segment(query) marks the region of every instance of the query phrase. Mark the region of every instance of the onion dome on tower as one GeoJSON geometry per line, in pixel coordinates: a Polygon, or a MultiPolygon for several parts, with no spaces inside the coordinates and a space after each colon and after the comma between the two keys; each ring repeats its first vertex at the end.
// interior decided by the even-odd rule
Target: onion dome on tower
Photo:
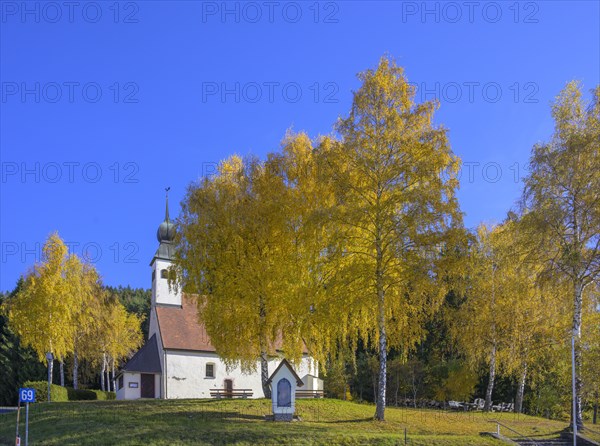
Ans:
{"type": "Polygon", "coordinates": [[[170,221],[169,215],[168,196],[170,188],[166,188],[166,204],[165,219],[159,226],[157,232],[157,240],[160,242],[159,247],[155,255],[155,258],[159,258],[167,260],[172,260],[174,256],[174,248],[173,243],[175,235],[175,227],[174,223],[170,221]]]}

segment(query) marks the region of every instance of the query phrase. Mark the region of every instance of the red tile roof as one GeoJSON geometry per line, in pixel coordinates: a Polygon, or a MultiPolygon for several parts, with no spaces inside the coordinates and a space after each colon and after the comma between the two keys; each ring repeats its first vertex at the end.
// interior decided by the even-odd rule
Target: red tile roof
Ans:
{"type": "MultiPolygon", "coordinates": [[[[157,305],[156,308],[158,323],[164,349],[189,350],[195,351],[216,352],[215,348],[212,344],[203,323],[199,321],[197,306],[197,302],[194,297],[183,294],[182,299],[182,306],[162,305],[157,305]]],[[[274,350],[280,350],[283,344],[281,336],[275,342],[274,350]]],[[[302,353],[308,353],[305,345],[302,353]]]]}
{"type": "Polygon", "coordinates": [[[215,352],[216,351],[210,340],[204,325],[198,321],[198,314],[196,300],[183,294],[182,299],[182,306],[156,306],[159,329],[161,334],[164,349],[174,349],[204,351],[215,352]]]}

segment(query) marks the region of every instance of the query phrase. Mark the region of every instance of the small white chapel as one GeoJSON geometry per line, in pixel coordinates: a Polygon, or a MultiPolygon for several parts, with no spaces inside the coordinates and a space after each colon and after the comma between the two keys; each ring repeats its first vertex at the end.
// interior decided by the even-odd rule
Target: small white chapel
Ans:
{"type": "MultiPolygon", "coordinates": [[[[193,298],[168,286],[168,272],[173,260],[174,250],[174,224],[170,221],[167,198],[165,218],[157,230],[158,248],[150,264],[152,277],[152,292],[148,339],[145,343],[120,370],[117,379],[116,397],[120,400],[146,398],[176,399],[181,398],[207,398],[237,396],[264,398],[261,381],[260,364],[257,357],[257,372],[250,374],[243,373],[239,367],[228,370],[211,343],[204,326],[198,317],[196,302],[193,298]]],[[[318,364],[306,352],[300,363],[296,365],[294,371],[301,380],[303,392],[322,394],[323,382],[318,376],[318,364]]],[[[276,350],[269,360],[269,376],[277,369],[283,359],[276,350]]]]}

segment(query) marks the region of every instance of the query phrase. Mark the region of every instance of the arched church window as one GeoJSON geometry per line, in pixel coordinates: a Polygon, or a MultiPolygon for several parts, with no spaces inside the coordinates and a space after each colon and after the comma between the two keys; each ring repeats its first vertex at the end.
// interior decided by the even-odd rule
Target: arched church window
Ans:
{"type": "Polygon", "coordinates": [[[277,407],[291,407],[291,386],[290,381],[285,378],[278,381],[277,388],[277,407]]]}
{"type": "Polygon", "coordinates": [[[168,279],[168,270],[166,269],[162,269],[161,272],[161,278],[164,279],[168,279]]]}

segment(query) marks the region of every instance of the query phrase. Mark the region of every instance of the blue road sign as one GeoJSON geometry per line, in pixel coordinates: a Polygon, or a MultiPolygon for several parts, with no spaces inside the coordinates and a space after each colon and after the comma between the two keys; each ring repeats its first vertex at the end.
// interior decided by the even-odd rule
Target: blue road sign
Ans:
{"type": "Polygon", "coordinates": [[[35,389],[33,388],[20,388],[19,391],[19,401],[22,403],[31,403],[35,402],[35,389]]]}

